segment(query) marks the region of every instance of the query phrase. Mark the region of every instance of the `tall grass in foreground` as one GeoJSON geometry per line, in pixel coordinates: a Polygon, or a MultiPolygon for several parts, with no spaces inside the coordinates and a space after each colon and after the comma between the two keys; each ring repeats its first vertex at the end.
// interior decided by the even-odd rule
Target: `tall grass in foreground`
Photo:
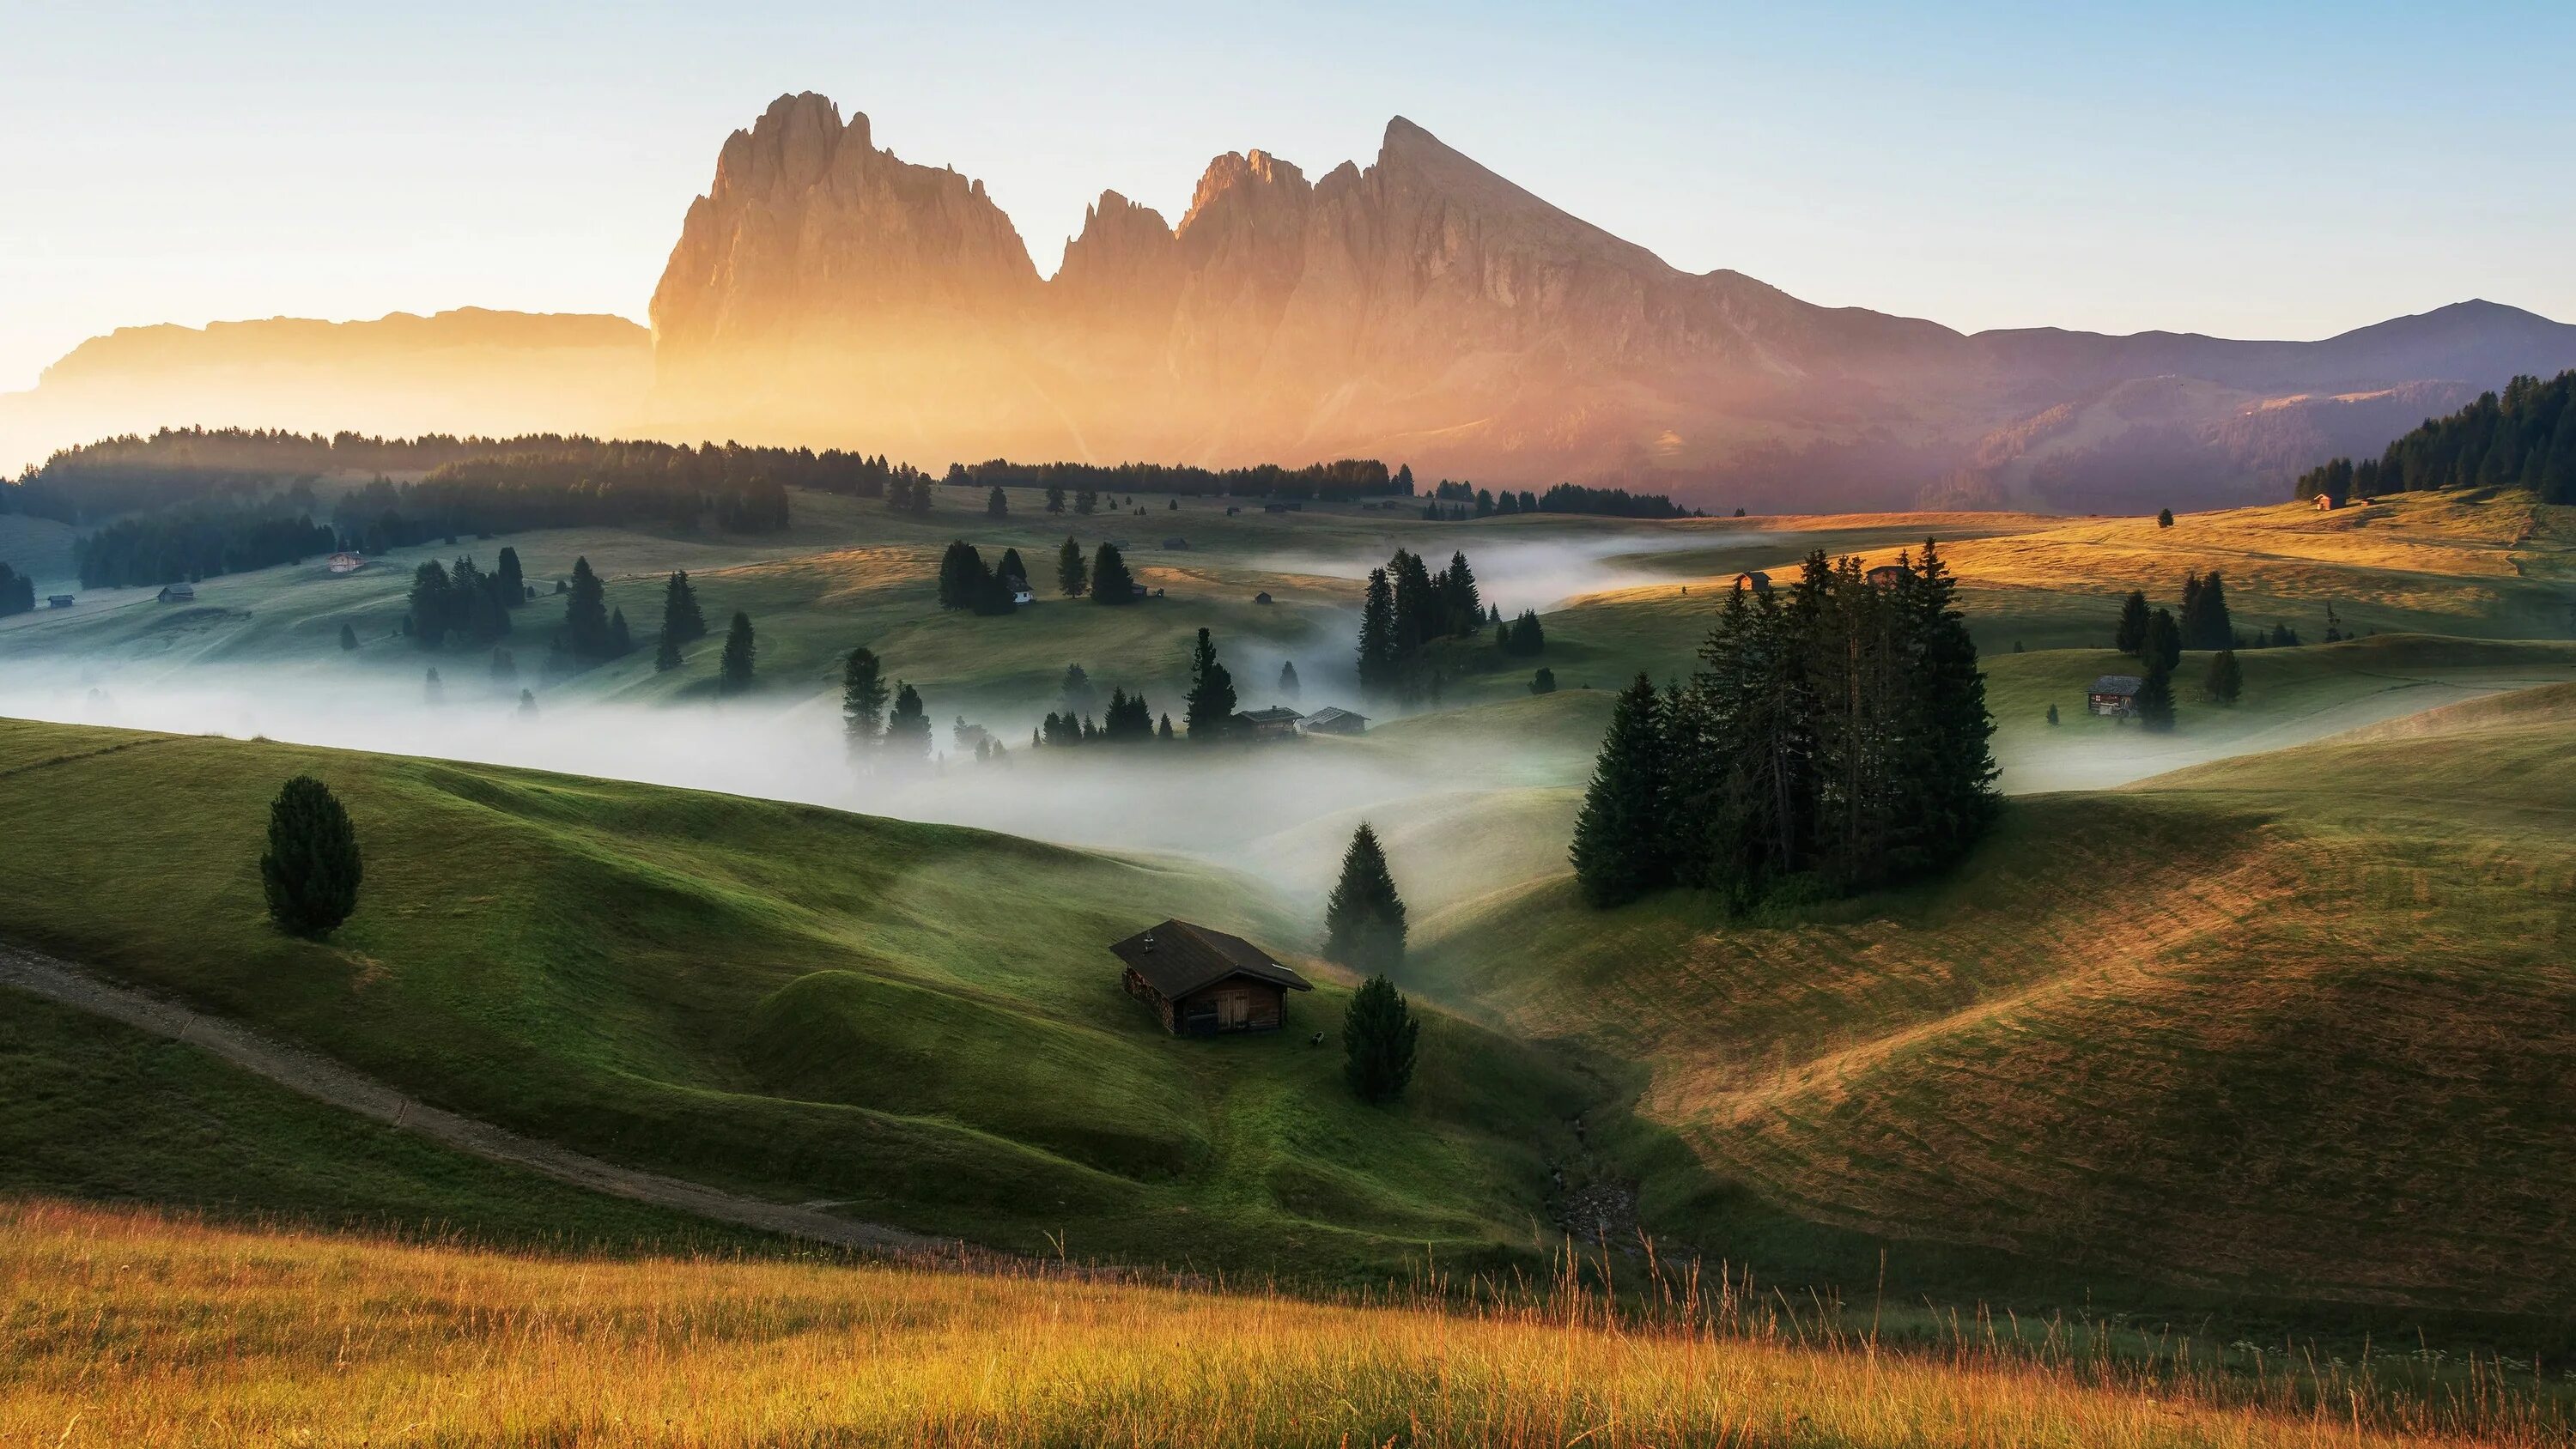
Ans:
{"type": "Polygon", "coordinates": [[[27,1202],[0,1206],[0,1445],[107,1446],[220,1444],[841,1446],[846,1445],[1932,1445],[2231,1446],[2553,1442],[2553,1431],[2495,1389],[2443,1409],[2383,1398],[2350,1380],[2341,1399],[2279,1384],[2136,1371],[2111,1360],[2046,1362],[1958,1337],[1948,1348],[1893,1354],[1861,1341],[1837,1350],[1727,1328],[1723,1293],[1642,1320],[1579,1288],[1471,1307],[1334,1306],[1266,1296],[896,1267],[709,1260],[587,1261],[195,1225],[142,1214],[27,1202]]]}

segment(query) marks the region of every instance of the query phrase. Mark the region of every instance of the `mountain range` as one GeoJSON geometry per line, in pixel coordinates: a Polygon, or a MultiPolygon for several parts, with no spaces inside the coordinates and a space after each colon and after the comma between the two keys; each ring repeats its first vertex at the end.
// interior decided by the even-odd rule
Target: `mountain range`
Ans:
{"type": "MultiPolygon", "coordinates": [[[[1240,464],[1364,456],[1491,484],[1609,483],[1767,511],[1947,505],[2106,511],[2218,505],[2281,496],[2294,474],[2330,455],[2363,452],[2515,375],[2576,367],[2576,327],[2476,300],[2306,343],[2023,329],[1965,334],[1931,321],[1808,303],[1734,270],[1692,274],[1527,192],[1399,116],[1369,166],[1344,162],[1318,178],[1260,149],[1215,157],[1178,222],[1106,190],[1050,277],[1040,274],[1015,226],[979,181],[877,148],[868,119],[811,93],[782,97],[720,148],[710,189],[692,202],[651,302],[650,383],[642,381],[642,335],[614,319],[532,319],[528,369],[485,355],[471,399],[448,373],[425,410],[449,431],[528,427],[530,410],[566,413],[548,426],[864,448],[928,466],[993,457],[1240,464]]],[[[116,334],[137,395],[184,392],[164,362],[188,349],[116,334]]],[[[82,349],[19,402],[97,383],[82,349]]],[[[345,425],[380,430],[376,409],[334,387],[345,425]]]]}

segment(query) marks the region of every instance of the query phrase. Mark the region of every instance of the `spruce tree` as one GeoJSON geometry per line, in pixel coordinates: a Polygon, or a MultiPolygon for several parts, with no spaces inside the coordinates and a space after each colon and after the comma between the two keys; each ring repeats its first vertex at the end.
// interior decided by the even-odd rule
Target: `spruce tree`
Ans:
{"type": "Polygon", "coordinates": [[[1026,590],[1029,586],[1029,579],[1024,562],[1014,546],[1007,549],[995,569],[995,578],[1013,590],[1026,590]]]}
{"type": "Polygon", "coordinates": [[[2143,592],[2133,591],[2124,599],[2115,632],[2114,648],[2123,654],[2139,655],[2145,644],[2150,620],[2149,604],[2143,592]]]}
{"type": "Polygon", "coordinates": [[[356,651],[359,647],[359,642],[352,625],[344,622],[339,631],[339,647],[344,651],[356,651]]]}
{"type": "Polygon", "coordinates": [[[527,592],[521,562],[514,547],[504,546],[499,552],[493,577],[495,590],[505,607],[516,608],[525,601],[527,592]]]}
{"type": "Polygon", "coordinates": [[[1077,597],[1085,593],[1088,574],[1083,555],[1077,541],[1069,534],[1059,551],[1058,582],[1060,593],[1066,597],[1077,597]]]}
{"type": "Polygon", "coordinates": [[[450,579],[445,568],[434,558],[417,566],[408,598],[408,617],[411,638],[416,646],[424,650],[437,650],[445,641],[452,611],[450,579]]]}
{"type": "Polygon", "coordinates": [[[1666,846],[1668,830],[1668,742],[1664,734],[1661,696],[1643,672],[1618,697],[1574,830],[1569,856],[1587,900],[1598,908],[1624,903],[1671,882],[1671,863],[1666,846]]]}
{"type": "Polygon", "coordinates": [[[1483,622],[1482,604],[1475,578],[1463,551],[1456,551],[1438,586],[1447,616],[1447,632],[1458,637],[1474,634],[1483,622]]]}
{"type": "Polygon", "coordinates": [[[433,666],[427,669],[424,681],[424,702],[431,706],[439,706],[444,704],[444,687],[438,670],[433,666]]]}
{"type": "Polygon", "coordinates": [[[1169,714],[1165,713],[1160,717],[1157,733],[1157,739],[1162,742],[1172,742],[1176,737],[1173,723],[1169,714]]]}
{"type": "Polygon", "coordinates": [[[669,578],[666,588],[661,633],[671,641],[676,655],[676,646],[705,637],[707,626],[693,589],[684,571],[675,571],[669,578]]]}
{"type": "Polygon", "coordinates": [[[899,681],[885,731],[883,748],[886,758],[899,765],[917,765],[928,761],[932,742],[931,729],[922,697],[911,685],[899,681]]]}
{"type": "Polygon", "coordinates": [[[997,518],[1007,517],[1009,510],[1006,494],[1001,486],[996,484],[989,491],[987,500],[986,511],[988,517],[997,518]]]}
{"type": "Polygon", "coordinates": [[[757,647],[752,623],[745,612],[737,611],[732,619],[720,659],[719,682],[720,692],[738,693],[749,689],[753,682],[757,647]]]}
{"type": "Polygon", "coordinates": [[[1406,1090],[1415,1066],[1420,1023],[1384,973],[1373,974],[1351,997],[1343,1024],[1346,1081],[1361,1101],[1376,1104],[1393,1101],[1406,1090]]]}
{"type": "Polygon", "coordinates": [[[2169,529],[2174,526],[2174,515],[2169,507],[2160,510],[2157,521],[2159,528],[2169,529]]]}
{"type": "Polygon", "coordinates": [[[2220,649],[2212,658],[2205,684],[2205,692],[2211,701],[2224,705],[2232,705],[2241,697],[2242,687],[2241,668],[2233,649],[2220,649]]]}
{"type": "Polygon", "coordinates": [[[572,652],[579,657],[594,659],[603,657],[610,648],[610,629],[602,582],[583,557],[578,557],[574,568],[565,616],[565,639],[572,652]]]}
{"type": "Polygon", "coordinates": [[[1097,550],[1091,569],[1090,593],[1094,602],[1113,605],[1124,605],[1134,603],[1135,584],[1116,545],[1104,542],[1097,550]]]}
{"type": "Polygon", "coordinates": [[[1229,673],[1219,661],[1208,627],[1198,629],[1191,665],[1191,685],[1185,699],[1185,721],[1190,739],[1199,742],[1211,742],[1231,734],[1237,698],[1229,673]]]}
{"type": "Polygon", "coordinates": [[[621,657],[633,649],[631,632],[622,612],[622,607],[612,611],[609,628],[609,638],[608,649],[610,657],[621,657]]]}
{"type": "Polygon", "coordinates": [[[280,931],[316,940],[327,936],[354,912],[363,870],[350,816],[327,785],[310,775],[299,775],[287,781],[271,805],[267,849],[259,863],[269,915],[280,931]]]}
{"type": "Polygon", "coordinates": [[[2207,650],[2230,650],[2236,642],[2221,572],[2213,569],[2202,581],[2197,629],[2186,631],[2186,647],[2207,650]]]}
{"type": "Polygon", "coordinates": [[[1336,962],[1376,974],[1391,974],[1402,966],[1406,942],[1406,911],[1374,830],[1364,821],[1356,829],[1345,854],[1339,879],[1328,901],[1326,957],[1336,962]]]}
{"type": "Polygon", "coordinates": [[[2182,641],[2179,627],[2171,611],[2158,608],[2150,618],[2141,657],[2151,668],[2160,666],[2168,673],[2179,667],[2182,649],[2182,641]]]}
{"type": "Polygon", "coordinates": [[[1558,684],[1552,668],[1547,666],[1540,666],[1535,672],[1529,686],[1530,692],[1535,695],[1544,695],[1556,692],[1558,684]]]}
{"type": "Polygon", "coordinates": [[[534,719],[538,717],[539,711],[532,689],[521,688],[517,714],[524,719],[534,719]]]}
{"type": "Polygon", "coordinates": [[[1051,515],[1060,515],[1065,511],[1066,503],[1065,488],[1059,483],[1050,483],[1045,490],[1045,511],[1051,515]]]}
{"type": "Polygon", "coordinates": [[[2170,732],[2176,724],[2175,704],[2171,681],[2171,667],[2161,659],[2151,658],[2134,702],[2136,712],[2146,730],[2157,732],[2170,732]]]}
{"type": "Polygon", "coordinates": [[[1381,568],[1370,571],[1357,644],[1357,674],[1363,692],[1381,696],[1394,686],[1399,666],[1392,587],[1387,571],[1381,568]]]}
{"type": "Polygon", "coordinates": [[[1278,684],[1279,693],[1287,700],[1294,701],[1300,697],[1301,685],[1293,660],[1284,661],[1278,684]]]}
{"type": "Polygon", "coordinates": [[[2058,726],[2061,722],[2059,711],[2056,704],[2052,703],[2047,707],[2046,718],[2046,723],[2051,726],[2058,726]]]}
{"type": "Polygon", "coordinates": [[[842,708],[846,740],[854,754],[873,750],[881,739],[889,693],[882,677],[881,662],[873,652],[863,646],[852,648],[844,663],[842,708]]]}
{"type": "Polygon", "coordinates": [[[677,638],[666,628],[658,637],[655,664],[656,672],[666,672],[680,666],[683,661],[677,638]]]}

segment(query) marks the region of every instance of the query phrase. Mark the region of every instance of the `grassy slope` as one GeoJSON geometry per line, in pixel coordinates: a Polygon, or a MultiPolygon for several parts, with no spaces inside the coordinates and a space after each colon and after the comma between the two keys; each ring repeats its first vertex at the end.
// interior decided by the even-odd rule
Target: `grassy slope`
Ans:
{"type": "Polygon", "coordinates": [[[217,1216],[462,1237],[478,1242],[600,1250],[731,1246],[761,1239],[693,1218],[568,1187],[532,1174],[481,1161],[311,1101],[191,1048],[43,1001],[11,995],[0,1019],[0,1157],[0,1195],[43,1195],[196,1210],[217,1216]]]}
{"type": "Polygon", "coordinates": [[[2135,1449],[2544,1443],[2559,1419],[2491,1376],[2473,1402],[2393,1396],[2365,1374],[2273,1364],[2267,1376],[2107,1364],[2062,1351],[2043,1364],[1998,1357],[1974,1338],[1887,1353],[1801,1347],[1764,1331],[1758,1306],[1718,1304],[1715,1317],[1627,1326],[1582,1295],[1449,1312],[1413,1303],[1360,1307],[1137,1286],[798,1264],[688,1261],[582,1264],[294,1235],[250,1235],[38,1204],[0,1211],[0,1318],[24,1329],[0,1341],[0,1441],[80,1449],[131,1444],[430,1443],[448,1446],[894,1444],[1232,1446],[1367,1444],[1542,1446],[2050,1444],[2135,1449]]]}
{"type": "Polygon", "coordinates": [[[1655,1216],[1717,1251],[1763,1250],[1831,1269],[1854,1245],[1831,1232],[1803,1233],[1770,1210],[1841,1228],[2273,1297],[2548,1311],[2576,1292],[2564,1204],[2576,1195],[2576,1095],[2554,1066],[2576,1049],[2576,974],[2567,967],[2576,787],[2562,767],[2576,688],[2556,687],[2343,741],[2236,759],[2109,794],[2042,796],[2015,804],[1995,839],[1944,882],[1779,923],[1727,922],[1680,895],[1595,915],[1553,883],[1452,912],[1422,964],[1435,992],[1533,1034],[1559,1034],[1636,1065],[1642,1115],[1678,1138],[1668,1162],[1712,1169],[1753,1197],[1647,1176],[1655,1216]]]}
{"type": "Polygon", "coordinates": [[[855,1214],[1032,1249],[1060,1230],[1074,1252],[1324,1273],[1374,1272],[1429,1240],[1465,1255],[1532,1238],[1549,1141],[1584,1098],[1575,1083],[1495,1036],[1448,1020],[1427,1028],[1424,1080],[1398,1111],[1359,1109],[1337,1083],[1338,1054],[1305,1045],[1309,1030],[1337,1028],[1343,988],[1329,982],[1291,1002],[1288,1032],[1231,1042],[1171,1041],[1121,994],[1103,944],[1170,913],[1280,939],[1296,932],[1228,878],[1168,863],[1117,860],[973,832],[651,787],[265,744],[0,723],[0,833],[19,847],[0,931],[254,1023],[458,1109],[607,1156],[784,1197],[841,1201],[855,1214]],[[349,803],[370,860],[363,909],[326,947],[280,939],[262,920],[254,864],[268,795],[297,770],[320,773],[349,803]]]}

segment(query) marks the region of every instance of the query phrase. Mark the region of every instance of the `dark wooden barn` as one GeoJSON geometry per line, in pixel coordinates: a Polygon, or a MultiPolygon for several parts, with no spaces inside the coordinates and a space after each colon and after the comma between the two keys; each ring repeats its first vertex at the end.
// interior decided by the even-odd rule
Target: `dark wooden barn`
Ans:
{"type": "Polygon", "coordinates": [[[1313,989],[1301,975],[1242,938],[1172,918],[1109,947],[1124,964],[1123,985],[1127,993],[1152,1007],[1169,1032],[1193,1035],[1275,1030],[1283,1024],[1285,992],[1313,989]]]}

